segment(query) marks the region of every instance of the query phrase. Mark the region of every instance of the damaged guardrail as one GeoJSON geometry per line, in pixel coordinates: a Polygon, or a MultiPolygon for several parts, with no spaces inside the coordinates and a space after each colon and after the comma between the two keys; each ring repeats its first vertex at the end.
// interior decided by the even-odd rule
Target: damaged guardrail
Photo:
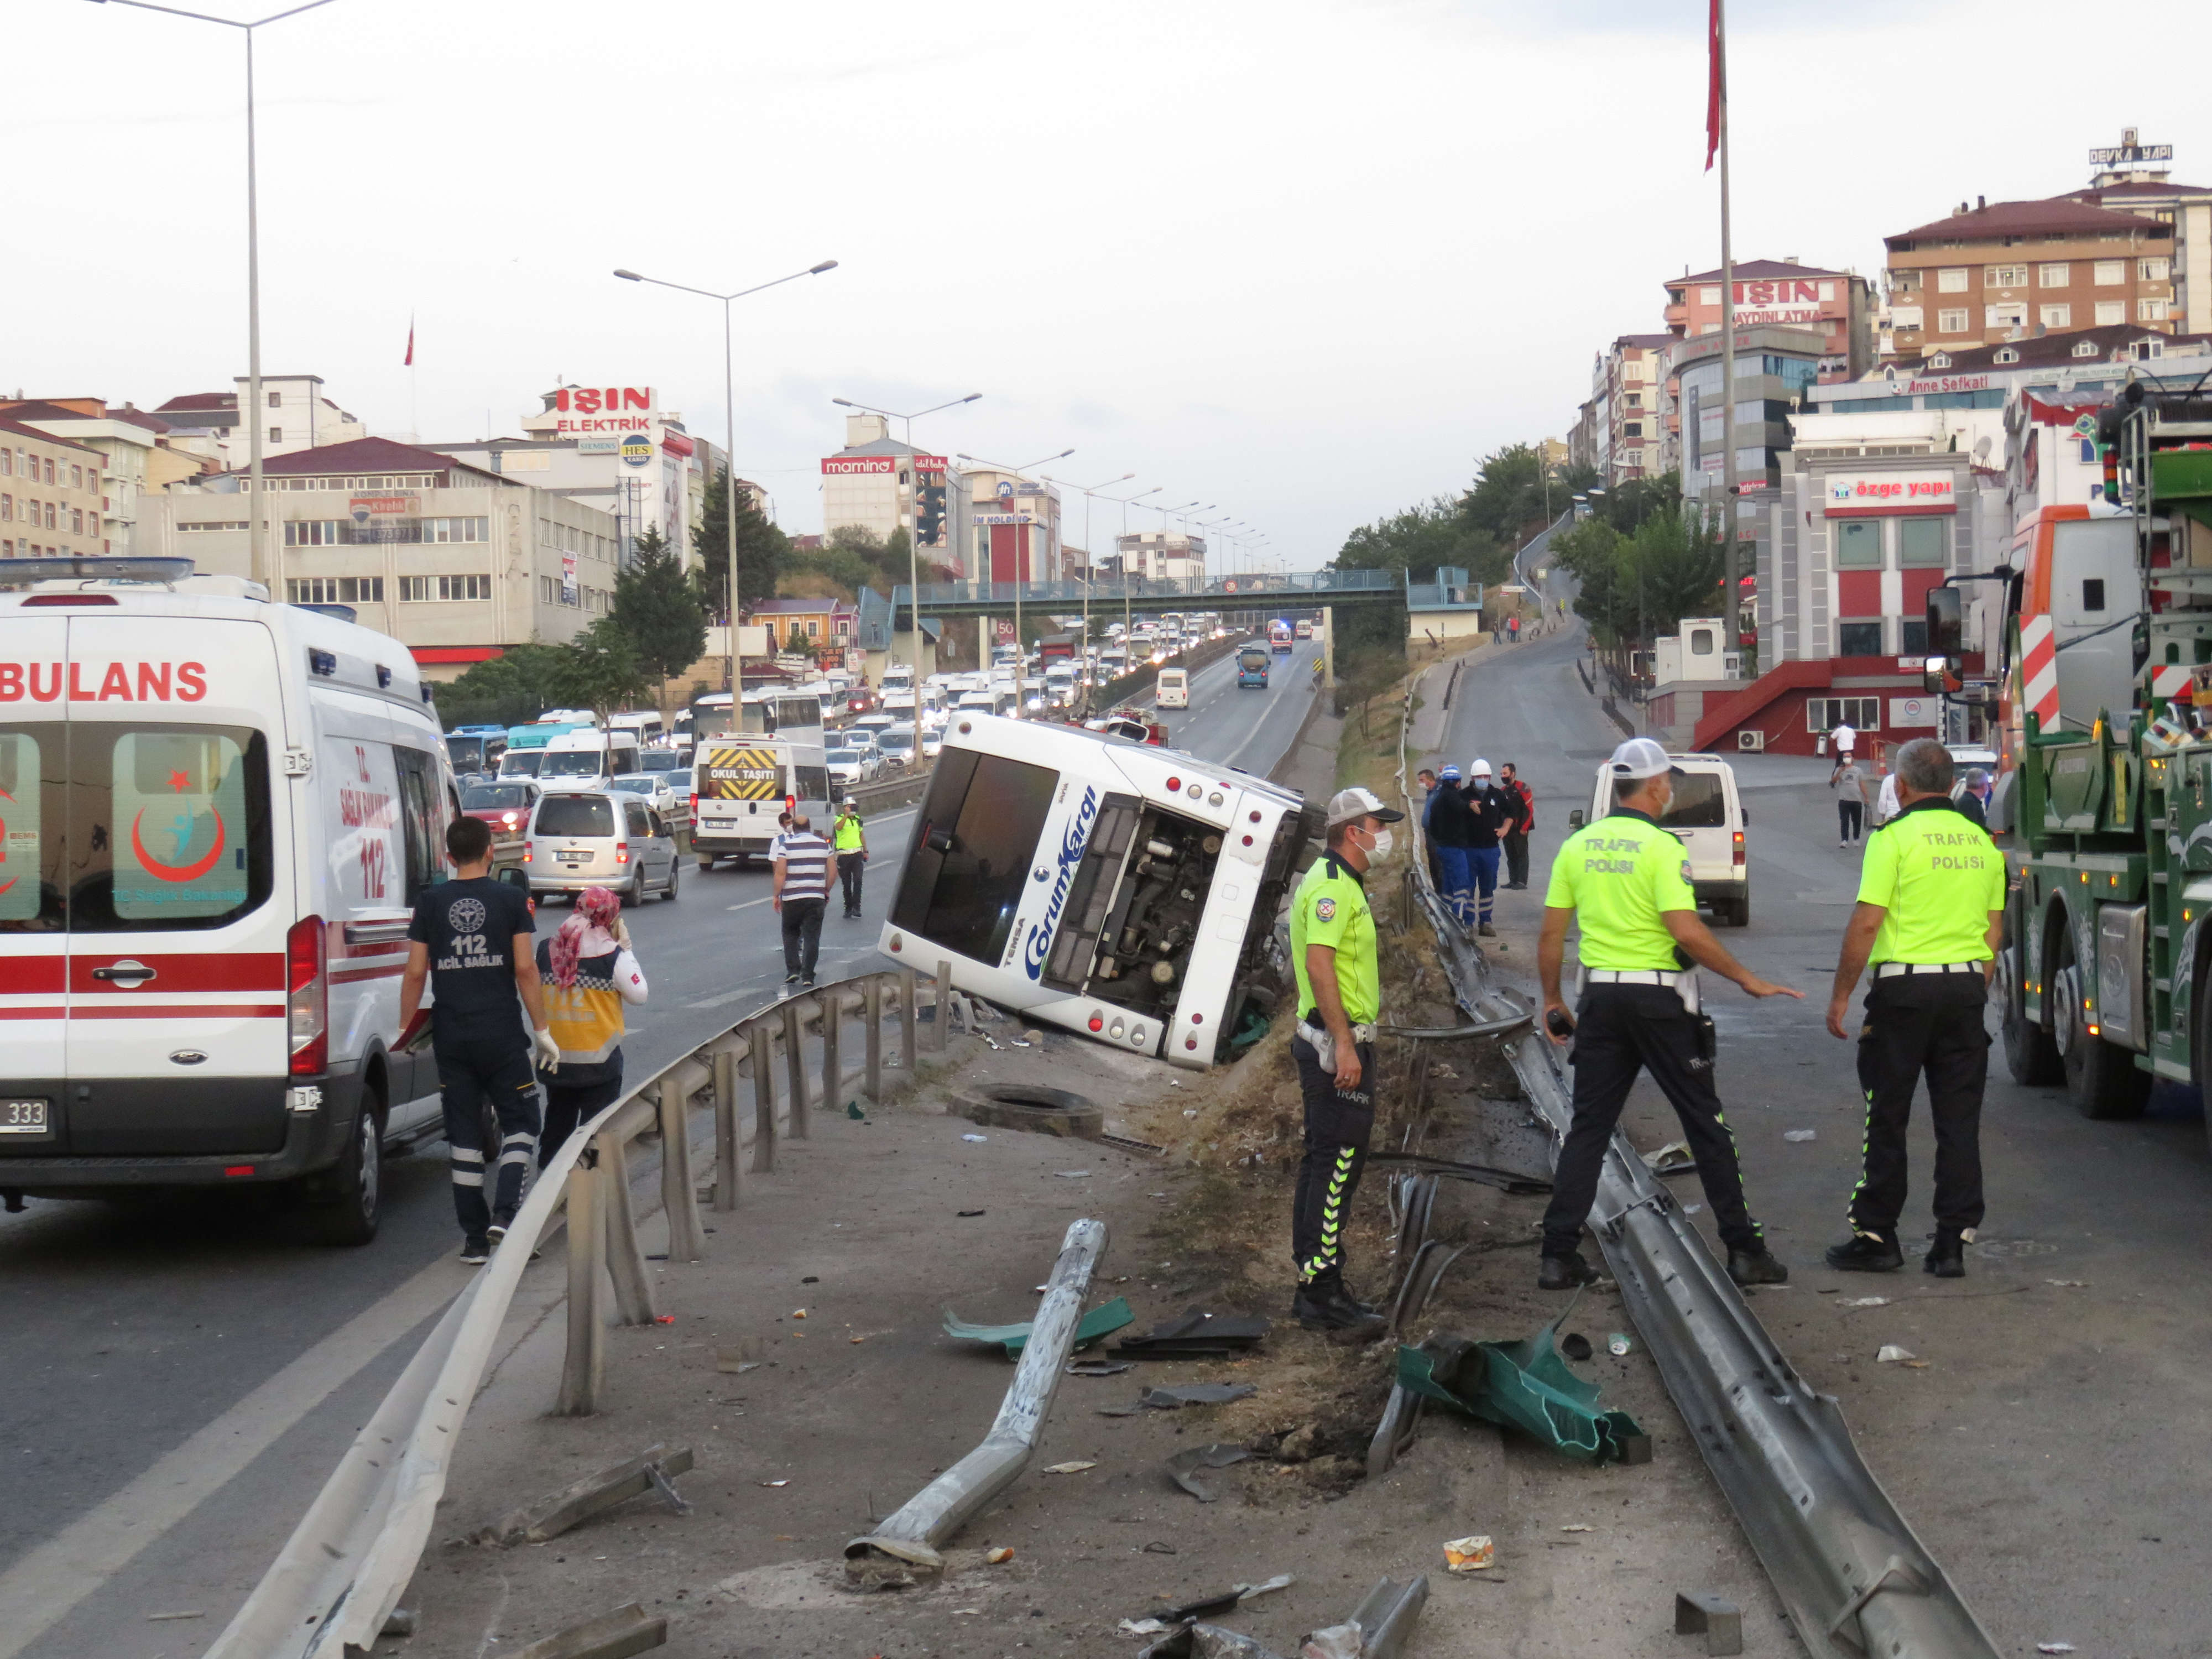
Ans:
{"type": "MultiPolygon", "coordinates": [[[[1996,1659],[1995,1644],[1859,1456],[1838,1404],[1798,1376],[1668,1192],[1618,1132],[1605,1158],[1591,1224],[1629,1316],[1651,1351],[1669,1394],[1770,1577],[1808,1651],[1833,1659],[1996,1659]]],[[[1572,1117],[1571,1080],[1559,1049],[1528,1022],[1530,1010],[1492,984],[1481,950],[1451,919],[1429,881],[1414,810],[1411,878],[1416,900],[1435,931],[1445,973],[1461,1007],[1475,1023],[1508,1024],[1501,1048],[1558,1153],[1572,1117]]],[[[1404,729],[1402,726],[1398,786],[1407,804],[1404,729]]]]}
{"type": "MultiPolygon", "coordinates": [[[[465,1419],[529,1258],[562,1208],[566,1210],[569,1285],[568,1348],[556,1411],[573,1415],[595,1412],[602,1401],[607,1283],[623,1324],[652,1323],[657,1313],[635,1230],[628,1176],[628,1146],[642,1132],[659,1128],[671,1262],[699,1259],[704,1247],[690,1158],[689,1117],[696,1095],[710,1093],[714,1116],[714,1210],[734,1211],[740,1198],[739,1066],[749,1066],[755,1098],[752,1170],[772,1170],[781,1119],[792,1139],[806,1139],[811,1105],[834,1106],[854,1086],[881,1100],[885,993],[898,1001],[902,1062],[911,1077],[917,1051],[917,974],[902,969],[872,972],[772,1004],[638,1084],[571,1136],[541,1170],[504,1241],[442,1316],[339,1463],[258,1584],[208,1651],[208,1659],[346,1659],[371,1651],[421,1559],[465,1419]],[[857,1011],[864,1023],[862,1065],[848,1067],[842,1026],[857,1011]],[[807,1028],[818,1024],[822,1051],[817,1080],[805,1053],[807,1028]]],[[[943,1050],[948,1020],[933,1018],[932,1049],[943,1050]]],[[[939,978],[933,1000],[946,1006],[939,978]]]]}
{"type": "Polygon", "coordinates": [[[934,1575],[945,1566],[938,1548],[1019,1474],[1034,1451],[1073,1345],[1088,1285],[1108,1236],[1103,1221],[1085,1218],[1070,1224],[1026,1340],[1017,1372],[986,1439],[869,1533],[845,1547],[848,1577],[871,1584],[911,1582],[915,1568],[934,1575]]]}

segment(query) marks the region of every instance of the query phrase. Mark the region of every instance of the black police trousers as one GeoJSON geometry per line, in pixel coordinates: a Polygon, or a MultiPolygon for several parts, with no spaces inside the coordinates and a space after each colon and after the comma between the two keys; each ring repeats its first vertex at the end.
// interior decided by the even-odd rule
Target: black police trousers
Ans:
{"type": "Polygon", "coordinates": [[[1934,1211],[1939,1231],[1953,1235],[1979,1226],[1985,1212],[1978,1133],[1991,1040],[1984,1029],[1985,982],[1978,973],[1901,975],[1874,981],[1864,1000],[1865,1021],[1858,1040],[1857,1071],[1867,1105],[1863,1174],[1850,1197],[1850,1218],[1853,1231],[1893,1241],[1907,1193],[1906,1130],[1917,1083],[1925,1074],[1936,1142],[1934,1211]]]}
{"type": "Polygon", "coordinates": [[[441,1080],[445,1133],[449,1145],[453,1200],[458,1220],[466,1237],[481,1237],[495,1219],[503,1225],[511,1221],[520,1203],[525,1180],[532,1162],[540,1121],[538,1090],[530,1045],[518,1026],[514,1033],[489,1037],[436,1036],[433,1042],[441,1080]],[[495,1164],[488,1170],[485,1121],[487,1106],[495,1119],[500,1145],[495,1164]],[[494,1178],[494,1193],[488,1205],[484,1188],[488,1173],[494,1178]]]}
{"type": "Polygon", "coordinates": [[[1315,1048],[1300,1037],[1291,1042],[1304,1100],[1304,1152],[1295,1194],[1292,1222],[1292,1247],[1302,1283],[1341,1271],[1345,1258],[1343,1231],[1364,1166],[1374,1120],[1375,1061],[1372,1044],[1356,1045],[1362,1074],[1355,1089],[1340,1090],[1334,1075],[1323,1070],[1315,1048]]]}
{"type": "Polygon", "coordinates": [[[1647,1068],[1677,1113],[1723,1242],[1731,1249],[1759,1249],[1761,1231],[1748,1212],[1735,1146],[1713,1085],[1712,1064],[1700,1054],[1701,1021],[1686,1011],[1675,992],[1663,986],[1592,984],[1580,1003],[1573,1048],[1574,1082],[1572,1122],[1555,1170],[1553,1197],[1543,1222],[1542,1253],[1560,1256],[1573,1251],[1595,1199],[1602,1162],[1638,1072],[1647,1068]]]}

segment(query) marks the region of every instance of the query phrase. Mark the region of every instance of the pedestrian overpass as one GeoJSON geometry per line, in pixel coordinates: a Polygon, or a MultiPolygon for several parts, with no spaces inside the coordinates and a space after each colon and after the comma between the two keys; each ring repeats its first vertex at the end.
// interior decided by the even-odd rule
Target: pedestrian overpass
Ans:
{"type": "MultiPolygon", "coordinates": [[[[1401,570],[1324,569],[1308,573],[1249,573],[1188,580],[1115,576],[1088,582],[1079,580],[1013,582],[960,581],[921,585],[920,608],[923,618],[1012,616],[1018,609],[1064,615],[1091,610],[1145,616],[1195,611],[1231,613],[1406,602],[1406,575],[1401,570]]],[[[901,628],[911,626],[912,587],[902,583],[893,589],[892,604],[901,628]]]]}

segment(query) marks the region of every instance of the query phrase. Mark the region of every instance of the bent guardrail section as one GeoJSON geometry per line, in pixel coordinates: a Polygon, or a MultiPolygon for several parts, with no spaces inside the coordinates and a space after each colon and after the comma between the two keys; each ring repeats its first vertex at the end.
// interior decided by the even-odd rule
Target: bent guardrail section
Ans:
{"type": "MultiPolygon", "coordinates": [[[[609,1282],[622,1323],[651,1323],[656,1311],[631,1212],[627,1149],[642,1131],[659,1128],[671,1263],[700,1258],[704,1245],[691,1170],[689,1115],[702,1092],[714,1107],[716,1211],[736,1209],[742,1182],[738,1085],[741,1065],[749,1067],[755,1094],[754,1171],[773,1170],[780,1115],[793,1139],[806,1138],[811,1105],[832,1106],[854,1085],[881,1099],[884,995],[896,994],[904,1072],[912,1076],[917,1049],[917,975],[903,969],[866,974],[762,1009],[634,1086],[568,1139],[541,1173],[494,1257],[450,1305],[343,1456],[261,1581],[208,1651],[208,1659],[339,1659],[371,1650],[420,1562],[465,1420],[528,1260],[560,1209],[566,1209],[569,1285],[568,1349],[556,1410],[586,1414],[600,1405],[609,1282]],[[842,1027],[850,1013],[862,1018],[862,1065],[847,1066],[842,1027]],[[818,1081],[805,1053],[809,1026],[820,1027],[818,1081]]],[[[943,1050],[949,1021],[933,1020],[932,1049],[943,1050]]]]}
{"type": "MultiPolygon", "coordinates": [[[[1994,1643],[1860,1457],[1837,1403],[1799,1377],[1668,1191],[1618,1132],[1605,1158],[1591,1223],[1629,1316],[1651,1351],[1668,1389],[1809,1652],[1832,1659],[1996,1659],[1994,1643]]],[[[1530,1021],[1531,1009],[1490,983],[1486,958],[1443,908],[1430,881],[1415,809],[1409,880],[1436,935],[1445,974],[1462,1009],[1478,1024],[1530,1021]]],[[[1552,1139],[1554,1160],[1572,1118],[1571,1073],[1559,1051],[1533,1024],[1499,1045],[1552,1139]]],[[[1407,804],[1405,743],[1402,726],[1398,785],[1407,804]]]]}

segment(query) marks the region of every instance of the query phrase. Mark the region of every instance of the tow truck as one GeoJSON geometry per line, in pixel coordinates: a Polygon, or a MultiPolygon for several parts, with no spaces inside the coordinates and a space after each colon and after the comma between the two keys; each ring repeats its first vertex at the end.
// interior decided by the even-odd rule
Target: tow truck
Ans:
{"type": "Polygon", "coordinates": [[[1958,677],[1963,583],[1991,578],[2003,583],[2004,664],[1996,709],[2007,773],[1992,823],[2013,877],[1995,985],[2008,1068],[2024,1085],[2063,1083],[2078,1110],[2094,1120],[2140,1115],[2157,1078],[2202,1088],[2212,1076],[2212,955],[2205,932],[2212,910],[2212,396],[2166,391],[2136,381],[2095,416],[2104,472],[2100,501],[2038,508],[2018,526],[2011,562],[1983,577],[1955,577],[1929,597],[1929,682],[1956,701],[1967,696],[1958,677]]]}

